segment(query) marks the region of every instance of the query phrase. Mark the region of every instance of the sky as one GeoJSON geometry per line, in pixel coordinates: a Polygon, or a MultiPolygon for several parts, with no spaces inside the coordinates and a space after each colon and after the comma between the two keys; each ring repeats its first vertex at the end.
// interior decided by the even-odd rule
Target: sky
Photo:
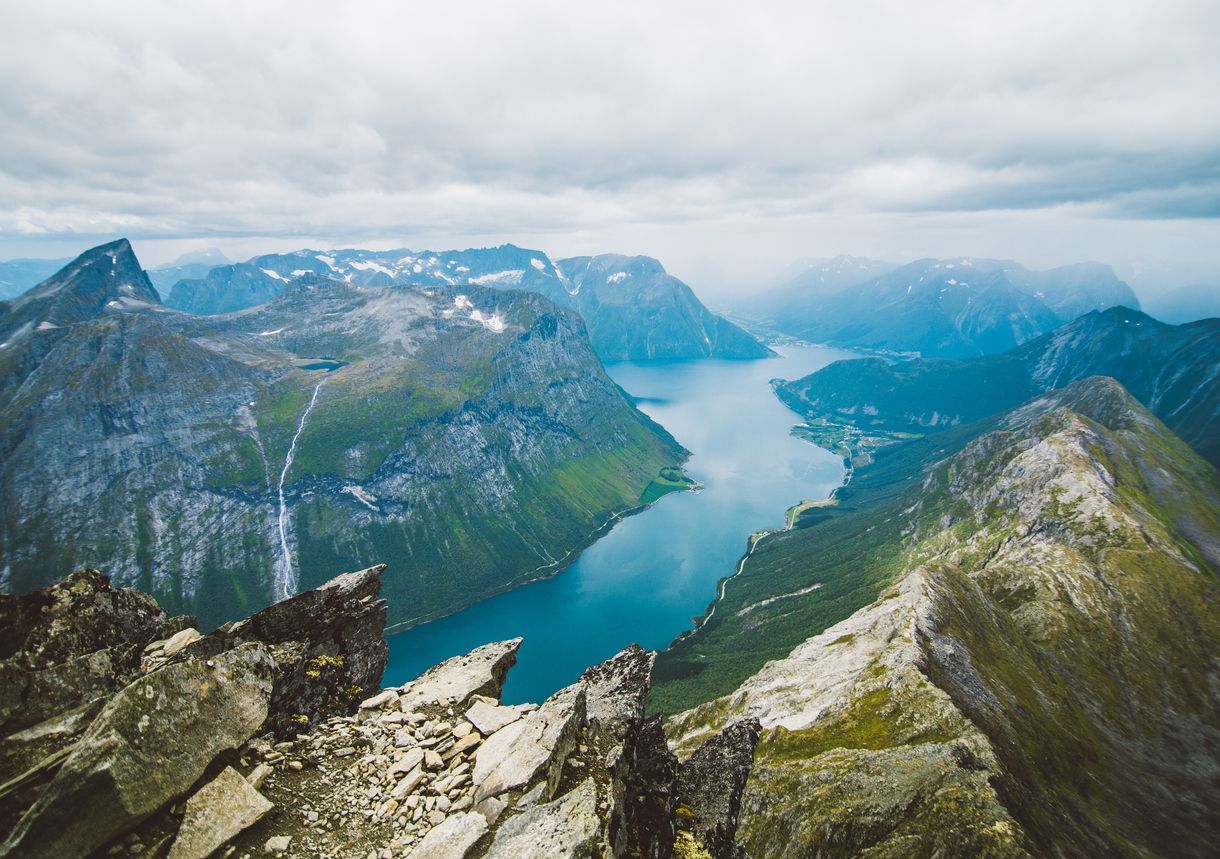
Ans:
{"type": "Polygon", "coordinates": [[[927,256],[971,255],[1013,258],[1038,267],[1094,258],[1130,271],[1174,271],[1184,279],[1220,279],[1220,8],[1216,0],[1119,0],[736,3],[386,2],[23,2],[0,0],[0,257],[69,255],[120,235],[130,237],[146,267],[196,248],[219,247],[234,259],[302,247],[445,248],[515,243],[563,256],[611,251],[655,255],[678,275],[713,295],[748,291],[768,282],[799,258],[852,253],[900,261],[927,256]]]}

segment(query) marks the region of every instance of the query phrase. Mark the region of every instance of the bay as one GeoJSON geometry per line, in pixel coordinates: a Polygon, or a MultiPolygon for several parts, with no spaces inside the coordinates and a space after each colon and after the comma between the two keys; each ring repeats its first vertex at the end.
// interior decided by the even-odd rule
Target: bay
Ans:
{"type": "Polygon", "coordinates": [[[663,649],[676,635],[688,629],[715,596],[717,580],[732,573],[752,532],[782,526],[786,509],[801,500],[825,498],[844,478],[841,458],[789,435],[797,417],[772,394],[771,378],[795,379],[852,353],[824,347],[783,346],[778,358],[753,361],[710,360],[611,364],[606,369],[614,380],[638,401],[638,406],[692,452],[685,471],[704,486],[699,493],[673,493],[643,512],[622,519],[561,574],[488,599],[451,616],[392,635],[384,685],[403,684],[436,663],[488,642],[521,636],[525,641],[503,692],[506,703],[538,701],[577,679],[584,669],[607,658],[633,642],[650,649],[663,649]]]}

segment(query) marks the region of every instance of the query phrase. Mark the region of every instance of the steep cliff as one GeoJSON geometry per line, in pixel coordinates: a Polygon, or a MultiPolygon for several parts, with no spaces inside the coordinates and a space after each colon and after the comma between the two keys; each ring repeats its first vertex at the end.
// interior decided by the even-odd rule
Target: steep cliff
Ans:
{"type": "MultiPolygon", "coordinates": [[[[875,576],[884,589],[875,601],[840,622],[807,629],[811,637],[754,673],[732,692],[674,717],[668,725],[685,746],[743,716],[760,718],[764,731],[743,803],[741,841],[753,856],[862,855],[1089,855],[1094,856],[1209,855],[1220,832],[1213,810],[1220,801],[1220,648],[1220,480],[1215,472],[1112,380],[1092,378],[1036,398],[968,435],[943,437],[952,455],[933,461],[884,508],[897,514],[868,520],[895,563],[875,576]]],[[[816,524],[791,536],[808,554],[789,553],[788,590],[802,568],[805,585],[834,584],[816,553],[827,534],[816,524]]],[[[817,590],[750,604],[753,629],[762,632],[823,595],[817,590]]],[[[777,569],[764,561],[749,573],[758,581],[777,569]]],[[[856,565],[877,565],[866,543],[856,565]]]]}

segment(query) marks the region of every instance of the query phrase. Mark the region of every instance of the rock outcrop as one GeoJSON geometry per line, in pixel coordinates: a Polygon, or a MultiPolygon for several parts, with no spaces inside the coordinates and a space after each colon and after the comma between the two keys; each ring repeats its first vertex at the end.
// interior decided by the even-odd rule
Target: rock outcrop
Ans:
{"type": "Polygon", "coordinates": [[[734,725],[681,765],[668,749],[659,718],[644,718],[654,655],[633,645],[539,704],[503,705],[499,696],[522,640],[491,643],[436,666],[405,686],[378,689],[386,657],[379,566],[341,577],[206,635],[165,616],[147,597],[114,588],[95,570],[78,573],[48,591],[8,603],[12,653],[70,659],[89,657],[105,638],[122,644],[124,674],[110,676],[95,705],[68,699],[68,711],[6,737],[0,747],[37,749],[43,757],[0,787],[0,822],[9,827],[2,856],[63,857],[126,853],[170,859],[200,859],[216,853],[302,857],[378,856],[423,859],[630,857],[666,859],[676,854],[736,858],[736,814],[757,730],[753,723],[734,725]],[[80,600],[79,628],[72,614],[38,606],[80,600]]]}
{"type": "Polygon", "coordinates": [[[254,738],[283,736],[329,717],[354,712],[366,691],[379,685],[386,658],[384,601],[377,599],[382,566],[348,574],[204,637],[192,628],[190,618],[168,618],[149,596],[115,587],[97,570],[80,570],[53,587],[0,602],[5,621],[3,673],[16,681],[6,685],[6,735],[0,744],[4,783],[0,785],[0,817],[11,830],[3,845],[4,856],[82,856],[133,829],[205,780],[206,784],[185,807],[187,825],[173,848],[176,856],[203,855],[269,810],[253,784],[237,786],[232,777],[213,770],[254,738]]]}

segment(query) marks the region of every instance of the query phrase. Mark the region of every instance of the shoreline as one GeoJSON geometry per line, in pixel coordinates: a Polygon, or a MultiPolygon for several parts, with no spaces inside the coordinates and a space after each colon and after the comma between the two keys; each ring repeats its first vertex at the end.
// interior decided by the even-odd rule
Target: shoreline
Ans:
{"type": "MultiPolygon", "coordinates": [[[[666,650],[690,636],[696,634],[712,619],[719,604],[724,598],[728,583],[743,572],[748,561],[759,544],[768,537],[794,529],[797,516],[791,515],[796,508],[808,509],[833,506],[838,503],[837,493],[848,485],[854,473],[850,458],[844,458],[844,475],[843,482],[831,490],[826,499],[818,501],[802,501],[789,507],[785,514],[786,522],[784,526],[751,533],[747,539],[747,550],[738,560],[731,575],[720,578],[717,583],[716,595],[708,605],[703,614],[693,618],[693,627],[680,633],[668,644],[666,650]]],[[[814,446],[832,453],[837,452],[815,444],[814,446]]]]}
{"type": "Polygon", "coordinates": [[[700,493],[704,486],[695,481],[690,488],[670,490],[647,504],[640,504],[614,513],[604,522],[588,534],[579,544],[574,546],[558,560],[537,567],[469,602],[444,612],[410,619],[387,625],[383,630],[387,637],[404,633],[417,627],[455,615],[481,602],[525,586],[554,578],[564,572],[579,559],[580,555],[608,533],[619,521],[649,510],[670,495],[684,493],[700,493]]]}

